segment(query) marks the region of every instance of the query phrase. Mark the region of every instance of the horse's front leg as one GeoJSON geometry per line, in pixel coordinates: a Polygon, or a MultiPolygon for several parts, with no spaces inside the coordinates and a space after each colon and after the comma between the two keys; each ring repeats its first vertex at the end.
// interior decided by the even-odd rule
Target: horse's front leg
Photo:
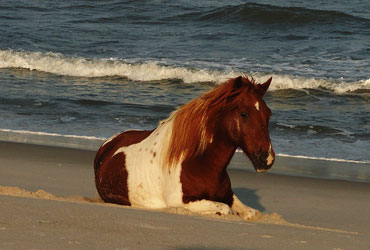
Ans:
{"type": "Polygon", "coordinates": [[[259,212],[258,210],[251,208],[242,203],[234,193],[233,195],[233,203],[231,207],[232,212],[237,215],[241,217],[246,220],[249,220],[256,216],[259,212]]]}
{"type": "Polygon", "coordinates": [[[207,200],[203,199],[204,200],[195,201],[184,204],[184,207],[192,212],[194,212],[204,214],[209,214],[226,215],[233,214],[233,213],[231,209],[227,204],[219,202],[207,200]]]}

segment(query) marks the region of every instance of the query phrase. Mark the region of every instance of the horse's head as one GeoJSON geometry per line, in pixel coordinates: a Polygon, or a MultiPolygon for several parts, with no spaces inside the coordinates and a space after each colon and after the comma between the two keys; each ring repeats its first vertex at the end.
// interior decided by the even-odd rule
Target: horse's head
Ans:
{"type": "Polygon", "coordinates": [[[234,144],[242,149],[252,162],[256,171],[259,172],[264,172],[271,168],[275,159],[275,153],[272,147],[268,129],[271,112],[262,98],[266,92],[271,82],[272,78],[268,79],[264,84],[256,84],[252,78],[251,82],[249,79],[243,77],[239,77],[232,80],[234,94],[230,96],[229,107],[232,107],[227,111],[225,113],[223,122],[229,137],[234,144]]]}
{"type": "Polygon", "coordinates": [[[230,160],[228,153],[232,155],[236,147],[240,147],[251,160],[257,172],[263,172],[271,168],[275,158],[275,154],[272,148],[268,130],[269,119],[271,115],[271,111],[266,105],[262,98],[266,92],[271,82],[271,78],[262,84],[256,84],[253,79],[251,80],[245,77],[238,77],[227,81],[223,84],[186,104],[173,113],[169,119],[173,119],[173,127],[170,139],[170,145],[167,155],[168,165],[173,165],[181,159],[184,160],[202,156],[207,149],[209,145],[213,144],[213,146],[222,144],[224,147],[224,152],[226,161],[230,160]]]}

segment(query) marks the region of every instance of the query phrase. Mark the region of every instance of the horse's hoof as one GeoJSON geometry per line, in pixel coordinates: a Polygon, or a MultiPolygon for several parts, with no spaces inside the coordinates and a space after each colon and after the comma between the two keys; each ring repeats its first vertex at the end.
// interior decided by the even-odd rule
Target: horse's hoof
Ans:
{"type": "Polygon", "coordinates": [[[228,205],[220,203],[221,204],[216,205],[218,212],[217,210],[216,214],[221,215],[229,215],[233,214],[233,213],[231,209],[228,205]]]}

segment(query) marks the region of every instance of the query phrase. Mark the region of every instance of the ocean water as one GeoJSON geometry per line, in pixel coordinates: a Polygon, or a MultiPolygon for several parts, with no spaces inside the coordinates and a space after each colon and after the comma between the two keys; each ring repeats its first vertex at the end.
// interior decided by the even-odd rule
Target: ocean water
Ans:
{"type": "Polygon", "coordinates": [[[57,136],[67,140],[92,139],[101,140],[125,129],[152,129],[174,109],[230,78],[244,74],[252,76],[261,82],[272,76],[273,80],[271,87],[265,98],[273,113],[270,125],[270,133],[275,151],[279,154],[301,157],[335,159],[352,162],[370,162],[370,4],[368,0],[320,1],[285,0],[225,1],[86,1],[81,0],[65,1],[11,1],[1,0],[0,8],[0,139],[5,136],[9,139],[17,141],[32,134],[39,137],[36,141],[53,142],[57,136]]]}

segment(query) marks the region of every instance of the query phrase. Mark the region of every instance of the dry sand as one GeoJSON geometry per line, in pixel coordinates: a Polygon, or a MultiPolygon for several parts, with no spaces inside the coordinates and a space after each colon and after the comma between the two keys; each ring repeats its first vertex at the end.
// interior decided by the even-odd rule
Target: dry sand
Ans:
{"type": "Polygon", "coordinates": [[[254,222],[241,221],[237,216],[220,217],[216,216],[208,217],[192,214],[182,209],[169,209],[165,211],[149,211],[102,203],[97,197],[94,185],[92,162],[95,153],[91,151],[0,142],[0,249],[370,249],[370,183],[326,180],[266,174],[260,175],[238,170],[229,170],[234,190],[243,202],[263,212],[254,222]]]}

